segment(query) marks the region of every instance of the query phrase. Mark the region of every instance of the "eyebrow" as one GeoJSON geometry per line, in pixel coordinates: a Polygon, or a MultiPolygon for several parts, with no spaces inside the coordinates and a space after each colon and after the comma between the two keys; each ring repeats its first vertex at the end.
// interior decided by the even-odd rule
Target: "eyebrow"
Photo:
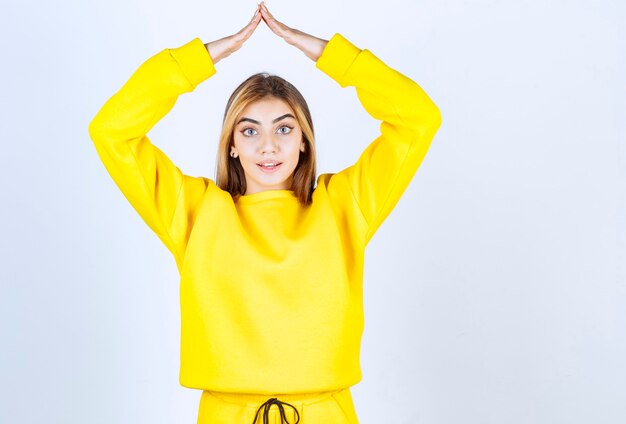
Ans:
{"type": "MultiPolygon", "coordinates": [[[[262,123],[258,121],[250,118],[244,117],[243,117],[236,123],[238,124],[242,122],[250,122],[259,125],[262,123]]],[[[293,114],[287,113],[273,120],[272,123],[275,123],[280,121],[281,120],[289,117],[294,119],[296,118],[292,115],[293,114]]]]}

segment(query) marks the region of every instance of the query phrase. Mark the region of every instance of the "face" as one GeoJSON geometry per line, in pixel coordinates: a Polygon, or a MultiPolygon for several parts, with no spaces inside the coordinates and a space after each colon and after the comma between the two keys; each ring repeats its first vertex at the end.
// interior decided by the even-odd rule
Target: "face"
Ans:
{"type": "Polygon", "coordinates": [[[299,159],[300,152],[304,152],[305,144],[303,140],[301,128],[296,119],[293,111],[284,100],[273,97],[269,97],[250,104],[243,110],[242,114],[234,128],[234,144],[231,148],[230,155],[239,158],[244,171],[246,180],[246,195],[268,190],[289,189],[291,185],[293,174],[299,159]]]}

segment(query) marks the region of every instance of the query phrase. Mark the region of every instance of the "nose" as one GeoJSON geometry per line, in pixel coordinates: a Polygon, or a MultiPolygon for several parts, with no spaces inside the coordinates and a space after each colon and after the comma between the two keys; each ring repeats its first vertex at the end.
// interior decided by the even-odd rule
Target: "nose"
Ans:
{"type": "Polygon", "coordinates": [[[278,145],[275,139],[273,134],[270,133],[263,136],[261,140],[260,148],[260,152],[263,154],[268,153],[276,153],[278,150],[278,145]]]}

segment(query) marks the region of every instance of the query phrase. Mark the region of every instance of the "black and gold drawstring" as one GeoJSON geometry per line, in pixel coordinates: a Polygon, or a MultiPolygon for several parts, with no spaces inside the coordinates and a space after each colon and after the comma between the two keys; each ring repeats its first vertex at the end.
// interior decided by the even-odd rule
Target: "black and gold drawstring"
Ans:
{"type": "Polygon", "coordinates": [[[297,424],[300,420],[300,416],[297,408],[290,404],[279,400],[276,398],[270,398],[258,408],[256,413],[252,424],[255,424],[258,416],[261,409],[264,408],[263,417],[263,424],[269,424],[269,411],[272,405],[276,404],[280,411],[281,419],[281,423],[291,424],[286,418],[284,410],[283,405],[287,405],[293,408],[297,416],[297,420],[292,424],[297,424]]]}

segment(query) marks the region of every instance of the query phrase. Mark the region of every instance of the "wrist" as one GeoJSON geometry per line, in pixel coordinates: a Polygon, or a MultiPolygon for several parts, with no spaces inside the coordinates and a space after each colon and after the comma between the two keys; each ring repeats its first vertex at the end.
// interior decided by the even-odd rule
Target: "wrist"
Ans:
{"type": "Polygon", "coordinates": [[[318,62],[317,61],[322,54],[325,48],[328,43],[328,40],[321,39],[317,38],[313,50],[309,56],[314,62],[318,62]]]}
{"type": "Polygon", "coordinates": [[[213,43],[211,42],[207,43],[204,44],[204,45],[214,65],[215,64],[219,61],[219,59],[215,51],[212,51],[212,49],[210,45],[213,43]]]}

